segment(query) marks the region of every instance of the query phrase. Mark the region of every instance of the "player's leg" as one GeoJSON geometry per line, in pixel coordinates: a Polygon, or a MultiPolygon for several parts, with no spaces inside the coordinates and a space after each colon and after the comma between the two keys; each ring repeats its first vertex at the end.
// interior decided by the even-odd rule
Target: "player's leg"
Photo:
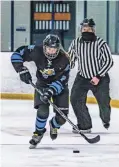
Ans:
{"type": "MultiPolygon", "coordinates": [[[[67,117],[69,110],[69,91],[67,86],[60,95],[56,96],[53,97],[53,101],[56,106],[57,104],[57,106],[67,117]]],[[[65,125],[66,120],[63,118],[62,117],[59,113],[57,113],[58,112],[54,110],[55,114],[56,112],[55,116],[51,119],[49,123],[50,123],[50,135],[53,140],[57,138],[58,130],[64,123],[65,125]]]]}
{"type": "Polygon", "coordinates": [[[99,107],[100,112],[100,116],[102,120],[104,127],[108,129],[110,125],[110,118],[111,112],[110,101],[111,99],[109,93],[110,88],[109,87],[110,79],[108,75],[105,76],[105,77],[101,79],[99,83],[94,90],[92,90],[95,97],[96,97],[99,107]]]}
{"type": "MultiPolygon", "coordinates": [[[[84,133],[88,133],[91,132],[92,124],[91,118],[87,107],[86,104],[87,95],[89,88],[90,84],[89,86],[89,81],[86,80],[78,75],[77,75],[72,88],[71,93],[71,103],[75,114],[77,119],[77,125],[79,129],[80,130],[84,133]]],[[[78,133],[74,130],[73,128],[73,132],[76,133],[78,133]]]]}
{"type": "MultiPolygon", "coordinates": [[[[46,131],[45,127],[46,125],[47,120],[49,115],[49,104],[45,104],[40,100],[40,96],[38,92],[36,91],[35,90],[34,103],[34,108],[38,110],[37,111],[35,123],[35,132],[33,134],[32,139],[28,142],[31,144],[30,148],[32,148],[36,147],[37,144],[40,143],[41,139],[42,139],[44,134],[46,131]]],[[[43,89],[41,88],[40,88],[41,90],[43,89]]]]}

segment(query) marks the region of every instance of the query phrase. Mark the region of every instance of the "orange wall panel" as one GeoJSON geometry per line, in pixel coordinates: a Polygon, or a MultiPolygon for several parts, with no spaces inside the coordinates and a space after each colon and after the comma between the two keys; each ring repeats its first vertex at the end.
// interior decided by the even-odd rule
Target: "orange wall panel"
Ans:
{"type": "Polygon", "coordinates": [[[55,13],[54,18],[54,20],[71,20],[71,14],[69,13],[55,13]]]}
{"type": "Polygon", "coordinates": [[[34,13],[34,20],[52,20],[52,14],[50,13],[34,13]]]}

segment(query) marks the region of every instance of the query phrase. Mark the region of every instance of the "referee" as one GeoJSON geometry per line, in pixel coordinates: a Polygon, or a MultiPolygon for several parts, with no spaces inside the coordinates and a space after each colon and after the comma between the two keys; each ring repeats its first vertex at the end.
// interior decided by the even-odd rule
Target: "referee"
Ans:
{"type": "MultiPolygon", "coordinates": [[[[77,119],[77,125],[79,129],[80,130],[84,133],[85,133],[91,132],[92,125],[92,121],[87,107],[86,104],[87,94],[89,90],[91,90],[97,101],[99,106],[100,113],[100,117],[105,128],[108,129],[110,125],[110,117],[111,111],[110,102],[109,87],[110,79],[108,73],[108,72],[113,65],[113,61],[111,53],[109,47],[105,41],[101,38],[95,35],[95,23],[93,19],[84,19],[82,23],[81,24],[81,37],[79,37],[73,40],[69,48],[68,52],[71,59],[71,67],[72,69],[75,65],[76,60],[78,60],[78,72],[71,91],[71,103],[75,114],[77,119]]],[[[75,131],[73,128],[73,132],[75,133],[75,131]]]]}

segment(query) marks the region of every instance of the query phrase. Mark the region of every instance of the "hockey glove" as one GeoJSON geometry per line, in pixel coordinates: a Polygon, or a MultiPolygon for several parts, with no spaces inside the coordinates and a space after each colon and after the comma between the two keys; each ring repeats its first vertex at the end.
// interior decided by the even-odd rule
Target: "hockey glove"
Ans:
{"type": "Polygon", "coordinates": [[[29,80],[32,81],[32,78],[30,73],[28,69],[26,69],[28,68],[24,66],[20,69],[19,73],[20,77],[21,80],[27,84],[29,84],[29,80]]]}
{"type": "Polygon", "coordinates": [[[48,103],[48,99],[49,101],[50,99],[53,95],[54,93],[52,89],[50,88],[46,88],[45,90],[44,88],[43,95],[40,96],[41,101],[45,103],[46,105],[48,103]]]}

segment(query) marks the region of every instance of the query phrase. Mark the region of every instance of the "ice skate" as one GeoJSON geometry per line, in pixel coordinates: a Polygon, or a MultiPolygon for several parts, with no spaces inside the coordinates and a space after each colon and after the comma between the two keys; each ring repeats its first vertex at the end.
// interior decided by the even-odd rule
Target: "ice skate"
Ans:
{"type": "Polygon", "coordinates": [[[53,127],[52,120],[49,121],[50,129],[50,136],[52,140],[55,140],[57,138],[58,132],[57,133],[58,128],[53,127]]]}
{"type": "Polygon", "coordinates": [[[103,125],[108,131],[109,126],[110,128],[110,123],[104,123],[103,121],[103,125]]]}
{"type": "Polygon", "coordinates": [[[32,149],[36,148],[36,147],[41,141],[45,132],[46,132],[46,129],[44,129],[44,130],[40,132],[41,131],[35,131],[33,135],[31,140],[29,141],[30,145],[30,147],[28,148],[32,149]]]}

